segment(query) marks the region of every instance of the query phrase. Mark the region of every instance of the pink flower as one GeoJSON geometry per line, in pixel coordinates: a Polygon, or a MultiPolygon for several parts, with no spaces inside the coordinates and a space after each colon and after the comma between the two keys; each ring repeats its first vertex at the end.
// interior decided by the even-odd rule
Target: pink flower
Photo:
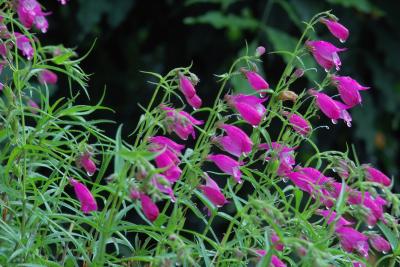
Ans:
{"type": "Polygon", "coordinates": [[[193,107],[193,109],[199,109],[202,105],[202,101],[200,97],[196,94],[194,96],[190,98],[186,96],[185,97],[189,105],[193,107]]]}
{"type": "Polygon", "coordinates": [[[132,188],[130,191],[130,197],[135,200],[138,199],[140,199],[141,192],[136,188],[132,188]]]}
{"type": "Polygon", "coordinates": [[[66,5],[66,4],[68,0],[58,0],[62,5],[66,5]]]}
{"type": "Polygon", "coordinates": [[[368,241],[368,237],[365,235],[354,229],[350,227],[340,227],[335,230],[335,231],[338,236],[340,240],[341,245],[344,250],[350,253],[354,250],[355,250],[360,253],[363,257],[368,258],[368,252],[369,248],[368,241]]]}
{"type": "Polygon", "coordinates": [[[29,38],[22,34],[17,32],[15,32],[16,42],[17,47],[29,61],[30,60],[33,58],[34,51],[32,46],[31,46],[29,38]]]}
{"type": "Polygon", "coordinates": [[[391,179],[380,171],[374,168],[364,164],[363,166],[366,178],[369,181],[379,183],[385,186],[390,186],[391,182],[391,179]]]}
{"type": "MultiPolygon", "coordinates": [[[[258,91],[265,90],[269,89],[269,84],[265,81],[266,80],[262,77],[256,72],[244,69],[241,69],[241,70],[245,75],[250,85],[254,90],[258,91]]],[[[263,92],[262,91],[261,96],[265,96],[265,92],[263,92]]]]}
{"type": "Polygon", "coordinates": [[[313,90],[309,90],[310,94],[311,94],[316,97],[316,104],[319,108],[326,116],[332,120],[332,123],[336,124],[338,119],[343,119],[346,123],[348,127],[351,127],[351,123],[352,119],[350,114],[348,113],[346,109],[350,108],[349,107],[338,101],[334,100],[326,94],[317,92],[313,90]]]}
{"type": "Polygon", "coordinates": [[[227,156],[222,154],[217,154],[219,155],[209,155],[206,159],[215,163],[219,169],[228,174],[232,175],[236,182],[241,183],[241,178],[240,163],[231,158],[227,156]]]}
{"type": "Polygon", "coordinates": [[[308,121],[301,116],[293,113],[291,113],[284,111],[283,114],[285,116],[288,118],[290,123],[295,131],[301,135],[305,136],[309,134],[311,130],[311,127],[308,121]]]}
{"type": "Polygon", "coordinates": [[[185,96],[189,98],[193,97],[196,93],[196,91],[192,83],[189,78],[182,74],[179,74],[179,87],[181,91],[185,96]]]}
{"type": "Polygon", "coordinates": [[[40,109],[39,105],[34,101],[35,100],[29,99],[27,103],[30,108],[31,108],[31,112],[34,114],[37,114],[39,109],[40,109]]]}
{"type": "Polygon", "coordinates": [[[321,66],[327,71],[333,67],[334,66],[336,67],[336,71],[340,69],[341,63],[340,59],[337,53],[346,50],[345,48],[338,48],[331,44],[331,43],[324,41],[307,41],[306,44],[307,47],[313,55],[318,64],[321,66]]]}
{"type": "Polygon", "coordinates": [[[368,210],[367,215],[365,219],[366,219],[368,225],[371,226],[375,225],[378,220],[382,220],[384,219],[383,214],[383,207],[387,204],[386,200],[378,196],[375,199],[371,197],[371,196],[368,191],[363,193],[361,192],[356,190],[352,190],[349,195],[348,202],[352,205],[360,205],[364,207],[368,210]]]}
{"type": "Polygon", "coordinates": [[[80,157],[79,161],[79,165],[83,167],[85,170],[88,176],[92,176],[96,171],[96,166],[89,153],[85,153],[80,157]]]}
{"type": "Polygon", "coordinates": [[[224,124],[219,127],[224,129],[227,135],[228,136],[218,137],[214,139],[220,143],[224,150],[230,153],[235,156],[239,157],[246,154],[250,153],[252,149],[253,143],[246,133],[238,127],[232,125],[224,124]]]}
{"type": "Polygon", "coordinates": [[[207,175],[206,174],[205,180],[206,178],[206,185],[199,185],[199,190],[200,188],[203,192],[203,193],[214,205],[218,207],[222,207],[224,204],[228,203],[221,191],[217,183],[207,175]]]}
{"type": "Polygon", "coordinates": [[[255,56],[258,57],[262,56],[265,52],[266,51],[265,47],[261,46],[260,46],[256,48],[256,51],[255,56]]]}
{"type": "Polygon", "coordinates": [[[365,87],[360,85],[358,82],[351,78],[347,76],[340,76],[332,75],[332,80],[336,85],[339,92],[340,96],[343,101],[347,106],[352,107],[361,103],[362,99],[360,93],[357,91],[361,90],[365,90],[369,89],[369,87],[365,87]]]}
{"type": "Polygon", "coordinates": [[[159,215],[159,210],[157,206],[152,200],[150,197],[144,194],[141,194],[140,197],[141,202],[142,210],[147,219],[148,219],[152,222],[156,220],[159,215]]]}
{"type": "MultiPolygon", "coordinates": [[[[271,154],[275,154],[273,153],[277,154],[272,156],[273,161],[275,159],[279,160],[279,166],[277,172],[278,176],[284,176],[291,172],[295,163],[295,158],[293,154],[294,148],[289,147],[278,143],[276,142],[272,142],[271,147],[267,144],[261,144],[260,143],[259,148],[268,150],[271,154]]],[[[270,160],[272,158],[267,156],[266,160],[270,160]]]]}
{"type": "Polygon", "coordinates": [[[345,226],[349,226],[353,224],[352,222],[348,221],[341,216],[337,217],[337,213],[333,211],[329,210],[317,210],[317,214],[318,214],[326,218],[327,220],[327,224],[331,224],[334,220],[336,221],[335,228],[339,228],[345,226]],[[338,218],[337,220],[335,219],[338,218]]]}
{"type": "Polygon", "coordinates": [[[38,77],[39,83],[44,84],[56,84],[58,79],[57,75],[53,72],[49,70],[45,69],[40,72],[38,77]]]}
{"type": "Polygon", "coordinates": [[[161,150],[165,147],[170,150],[176,154],[181,154],[182,150],[186,147],[183,145],[179,144],[168,138],[163,136],[152,136],[154,137],[150,137],[149,140],[152,144],[156,145],[156,150],[161,150]]]}
{"type": "Polygon", "coordinates": [[[264,116],[266,109],[262,104],[267,98],[261,99],[255,96],[248,96],[241,94],[236,95],[226,95],[225,98],[229,105],[235,108],[240,114],[245,121],[254,126],[259,125],[261,121],[264,116]]]}
{"type": "Polygon", "coordinates": [[[165,122],[167,127],[167,132],[175,132],[182,140],[187,140],[190,134],[195,139],[196,135],[195,134],[194,125],[200,125],[204,122],[195,119],[191,115],[184,111],[178,111],[174,109],[164,106],[160,106],[166,113],[166,118],[165,122]]]}
{"type": "Polygon", "coordinates": [[[391,249],[391,247],[388,241],[379,235],[375,234],[371,234],[373,235],[370,235],[369,240],[372,247],[376,250],[385,254],[389,252],[391,249]]]}
{"type": "Polygon", "coordinates": [[[347,39],[349,35],[349,33],[348,29],[341,24],[335,20],[331,19],[323,19],[325,18],[321,19],[321,22],[325,24],[330,32],[332,33],[332,35],[339,39],[341,42],[345,42],[347,39]]]}
{"type": "Polygon", "coordinates": [[[170,196],[172,202],[175,202],[176,198],[175,198],[171,183],[164,175],[160,174],[157,174],[153,176],[151,180],[152,184],[156,186],[159,191],[170,196]]]}
{"type": "Polygon", "coordinates": [[[37,15],[42,15],[42,12],[40,4],[35,0],[19,0],[18,3],[17,11],[19,18],[19,19],[24,26],[29,30],[32,26],[37,15]]]}
{"type": "Polygon", "coordinates": [[[174,183],[180,178],[182,171],[176,164],[178,163],[177,160],[176,156],[172,153],[170,151],[166,150],[155,158],[155,160],[157,168],[161,168],[166,170],[162,172],[168,180],[172,183],[174,183]]]}
{"type": "Polygon", "coordinates": [[[271,235],[271,242],[275,248],[275,249],[279,251],[283,251],[284,247],[283,243],[280,240],[279,236],[274,232],[271,235]]]}
{"type": "MultiPolygon", "coordinates": [[[[274,267],[286,267],[286,264],[281,261],[276,255],[272,255],[271,258],[271,265],[274,267]]],[[[267,251],[265,250],[256,250],[256,252],[259,256],[264,257],[267,253],[267,251]]]]}
{"type": "Polygon", "coordinates": [[[46,33],[48,29],[49,25],[47,19],[42,15],[38,15],[40,16],[36,16],[34,20],[34,24],[42,33],[46,33]]]}
{"type": "Polygon", "coordinates": [[[70,183],[74,188],[75,193],[77,197],[81,204],[81,209],[83,213],[88,213],[92,211],[97,211],[98,207],[95,199],[87,187],[83,184],[72,178],[70,178],[69,181],[70,183]]]}
{"type": "Polygon", "coordinates": [[[354,261],[352,262],[353,266],[354,267],[366,267],[366,265],[364,263],[356,261],[354,261]]]}

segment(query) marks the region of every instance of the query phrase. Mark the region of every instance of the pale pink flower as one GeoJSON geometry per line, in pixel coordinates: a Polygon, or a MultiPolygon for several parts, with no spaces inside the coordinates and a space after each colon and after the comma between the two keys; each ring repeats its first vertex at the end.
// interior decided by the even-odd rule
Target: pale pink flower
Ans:
{"type": "Polygon", "coordinates": [[[215,206],[220,207],[221,207],[228,202],[225,197],[222,193],[217,183],[207,175],[205,176],[206,184],[204,185],[199,185],[199,189],[201,189],[203,193],[215,206]]]}
{"type": "Polygon", "coordinates": [[[325,24],[330,32],[332,33],[332,35],[339,39],[341,42],[345,42],[347,39],[349,35],[349,30],[344,26],[337,21],[332,19],[323,19],[325,18],[321,19],[321,22],[325,24]]]}
{"type": "Polygon", "coordinates": [[[144,194],[141,194],[140,197],[141,202],[142,210],[147,219],[148,219],[152,222],[156,220],[159,215],[159,210],[157,206],[150,197],[144,194]]]}
{"type": "Polygon", "coordinates": [[[338,51],[339,52],[347,50],[344,48],[338,48],[331,44],[331,43],[324,41],[307,41],[306,44],[307,47],[313,55],[318,64],[321,66],[327,71],[333,67],[335,66],[337,71],[338,70],[340,69],[341,63],[340,59],[338,55],[338,51]]]}
{"type": "Polygon", "coordinates": [[[72,178],[70,178],[69,181],[70,183],[74,188],[75,193],[77,197],[81,204],[81,209],[83,213],[88,213],[92,211],[97,211],[98,207],[95,199],[89,189],[83,184],[72,178]]]}
{"type": "Polygon", "coordinates": [[[236,182],[240,183],[242,182],[241,178],[240,163],[237,161],[233,159],[228,156],[221,154],[219,154],[215,155],[209,155],[206,159],[215,163],[219,169],[228,174],[232,175],[236,182]]]}
{"type": "Polygon", "coordinates": [[[260,46],[256,48],[255,56],[258,57],[262,56],[265,52],[266,50],[264,46],[260,46]]]}

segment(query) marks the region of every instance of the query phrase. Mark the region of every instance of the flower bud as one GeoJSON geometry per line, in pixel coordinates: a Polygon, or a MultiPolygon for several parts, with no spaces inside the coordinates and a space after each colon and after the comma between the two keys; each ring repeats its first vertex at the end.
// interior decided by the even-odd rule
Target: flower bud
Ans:
{"type": "Polygon", "coordinates": [[[289,90],[285,90],[281,92],[280,92],[278,96],[278,99],[282,101],[286,101],[288,100],[293,102],[293,103],[297,101],[298,95],[294,92],[289,90]]]}
{"type": "Polygon", "coordinates": [[[265,47],[261,46],[260,46],[256,48],[255,56],[258,57],[262,56],[265,52],[266,51],[265,47]]]}

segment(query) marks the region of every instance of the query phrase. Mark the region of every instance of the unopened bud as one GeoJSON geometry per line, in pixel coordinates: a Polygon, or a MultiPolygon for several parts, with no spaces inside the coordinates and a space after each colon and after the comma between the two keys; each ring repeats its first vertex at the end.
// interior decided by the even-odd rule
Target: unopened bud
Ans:
{"type": "Polygon", "coordinates": [[[299,78],[303,76],[305,72],[304,71],[303,69],[299,68],[298,69],[297,68],[293,74],[294,77],[299,78]]]}
{"type": "Polygon", "coordinates": [[[279,94],[278,99],[282,101],[286,101],[288,100],[294,102],[297,100],[298,96],[297,94],[292,91],[288,90],[285,90],[283,91],[279,94]]]}
{"type": "Polygon", "coordinates": [[[258,57],[262,56],[265,52],[266,51],[265,47],[261,46],[257,47],[255,54],[256,57],[258,57]]]}

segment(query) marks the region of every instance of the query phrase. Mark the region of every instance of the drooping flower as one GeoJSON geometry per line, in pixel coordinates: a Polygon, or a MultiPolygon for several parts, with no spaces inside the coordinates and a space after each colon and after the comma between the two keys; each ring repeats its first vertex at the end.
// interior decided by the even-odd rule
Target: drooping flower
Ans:
{"type": "Polygon", "coordinates": [[[327,71],[333,67],[334,65],[337,71],[338,70],[340,69],[341,63],[340,59],[338,55],[338,52],[344,51],[347,49],[343,48],[338,48],[336,47],[332,44],[328,42],[324,41],[307,41],[306,44],[307,47],[313,55],[318,64],[322,67],[327,71]]]}
{"type": "Polygon", "coordinates": [[[69,181],[70,183],[74,188],[75,193],[77,197],[81,204],[81,209],[83,213],[88,213],[92,211],[97,211],[98,207],[95,199],[89,189],[83,184],[72,178],[70,178],[69,181]]]}
{"type": "Polygon", "coordinates": [[[359,90],[365,90],[369,89],[369,87],[365,87],[360,85],[358,82],[351,78],[347,76],[339,76],[333,75],[332,78],[333,83],[337,85],[336,86],[339,92],[340,96],[342,100],[348,107],[352,107],[361,103],[362,101],[361,96],[359,92],[359,90]]]}
{"type": "Polygon", "coordinates": [[[341,216],[337,216],[337,213],[333,211],[329,210],[317,210],[317,214],[321,215],[322,216],[327,219],[327,224],[331,224],[336,219],[335,228],[339,228],[345,226],[349,226],[353,224],[353,223],[345,219],[341,216]]]}
{"type": "Polygon", "coordinates": [[[173,153],[168,150],[165,150],[165,151],[157,156],[156,156],[155,160],[157,168],[164,169],[163,174],[171,183],[174,183],[180,178],[182,171],[177,165],[179,162],[178,158],[173,153]]]}
{"type": "Polygon", "coordinates": [[[172,188],[172,184],[164,175],[160,174],[157,174],[153,176],[151,180],[152,184],[161,192],[170,196],[172,202],[175,202],[176,199],[172,188]]]}
{"type": "Polygon", "coordinates": [[[240,163],[237,161],[233,159],[228,156],[222,154],[219,154],[215,155],[208,155],[207,160],[214,162],[220,170],[228,174],[232,175],[236,182],[240,183],[242,182],[241,178],[240,163]]]}
{"type": "Polygon", "coordinates": [[[33,58],[34,51],[32,46],[31,45],[29,38],[22,34],[21,33],[15,32],[16,42],[17,47],[29,61],[30,60],[33,58]]]}
{"type": "Polygon", "coordinates": [[[40,72],[38,77],[39,83],[44,84],[56,84],[58,79],[57,75],[53,72],[49,70],[45,69],[40,72]]]}
{"type": "Polygon", "coordinates": [[[215,206],[220,207],[221,207],[228,202],[225,197],[222,193],[217,183],[206,174],[205,176],[206,184],[204,185],[199,185],[199,189],[201,189],[203,193],[215,206]]]}
{"type": "Polygon", "coordinates": [[[37,15],[42,15],[42,12],[40,4],[35,0],[19,0],[18,2],[17,11],[19,19],[24,26],[29,30],[32,26],[37,15]]]}
{"type": "Polygon", "coordinates": [[[152,222],[156,220],[158,218],[159,214],[159,210],[157,206],[150,197],[144,194],[141,194],[140,197],[141,202],[142,210],[147,219],[148,219],[152,222]]]}
{"type": "Polygon", "coordinates": [[[283,251],[284,247],[284,246],[279,237],[275,232],[272,232],[271,237],[271,242],[276,250],[281,251],[283,251]]]}
{"type": "Polygon", "coordinates": [[[310,94],[316,97],[316,104],[319,108],[326,116],[332,120],[332,123],[336,124],[338,119],[343,119],[346,123],[348,127],[351,127],[351,123],[352,119],[350,114],[346,111],[349,107],[340,102],[333,99],[327,95],[326,94],[317,92],[313,90],[309,90],[310,94]]]}
{"type": "Polygon", "coordinates": [[[28,99],[28,102],[27,103],[30,108],[32,113],[35,114],[37,114],[39,109],[40,109],[40,106],[32,99],[28,99]]]}
{"type": "Polygon", "coordinates": [[[259,147],[261,149],[265,149],[273,156],[269,156],[265,159],[268,160],[278,160],[279,162],[279,166],[277,172],[278,176],[284,176],[292,171],[293,167],[295,163],[294,151],[295,149],[276,142],[272,142],[271,147],[267,144],[260,144],[259,147]]]}
{"type": "Polygon", "coordinates": [[[371,236],[370,234],[369,240],[372,247],[376,250],[385,254],[389,252],[391,249],[390,243],[384,238],[381,236],[377,234],[372,234],[371,236]]]}
{"type": "Polygon", "coordinates": [[[182,150],[186,147],[183,145],[179,144],[168,138],[163,136],[152,136],[154,137],[150,137],[149,140],[153,145],[156,145],[155,149],[157,150],[161,150],[165,147],[170,150],[176,154],[181,154],[182,150]]]}
{"type": "Polygon", "coordinates": [[[287,117],[294,130],[301,135],[305,136],[309,134],[311,130],[311,127],[309,122],[301,116],[294,113],[290,113],[285,111],[284,110],[283,115],[287,117]]]}
{"type": "Polygon", "coordinates": [[[255,96],[249,96],[241,94],[236,95],[226,95],[225,98],[228,104],[236,109],[240,114],[245,121],[254,126],[259,125],[261,121],[264,116],[266,110],[262,103],[268,99],[266,98],[261,99],[255,96]]]}
{"type": "Polygon", "coordinates": [[[166,113],[166,117],[165,122],[167,127],[167,131],[171,133],[171,132],[175,132],[182,140],[187,140],[190,134],[195,140],[195,132],[194,125],[199,125],[203,124],[203,121],[197,120],[191,116],[191,115],[184,111],[178,111],[172,108],[164,106],[160,106],[166,113]]]}
{"type": "Polygon", "coordinates": [[[364,163],[363,167],[365,174],[367,180],[373,182],[379,183],[385,186],[390,186],[391,182],[391,179],[383,173],[377,169],[365,164],[364,163]]]}
{"type": "Polygon", "coordinates": [[[200,98],[196,93],[196,91],[193,84],[189,78],[182,74],[179,74],[179,87],[181,91],[184,95],[189,105],[190,105],[195,109],[196,109],[200,108],[202,104],[202,100],[200,98]]]}
{"type": "Polygon", "coordinates": [[[384,220],[383,213],[383,207],[387,204],[386,200],[379,196],[375,198],[372,197],[369,193],[370,192],[363,192],[365,193],[352,189],[349,194],[348,201],[351,205],[359,205],[367,209],[367,214],[365,217],[366,221],[369,226],[374,226],[377,222],[379,220],[384,220]]]}
{"type": "Polygon", "coordinates": [[[92,176],[96,171],[97,169],[95,164],[91,157],[90,153],[84,153],[84,154],[80,156],[79,161],[79,166],[81,166],[85,170],[88,175],[88,176],[92,176]]]}
{"type": "Polygon", "coordinates": [[[349,30],[344,26],[337,21],[338,20],[328,19],[322,18],[321,21],[323,23],[327,26],[328,30],[332,33],[332,35],[339,39],[341,42],[345,42],[347,39],[349,35],[349,30]]]}
{"type": "Polygon", "coordinates": [[[190,98],[185,96],[186,99],[189,105],[193,107],[193,109],[199,109],[202,105],[202,101],[200,97],[196,94],[194,96],[190,98]]]}
{"type": "Polygon", "coordinates": [[[222,147],[226,151],[235,156],[239,157],[246,154],[250,153],[252,149],[253,143],[246,133],[238,127],[228,124],[224,124],[219,127],[224,129],[227,135],[222,137],[216,137],[215,139],[222,147]]]}
{"type": "MultiPolygon", "coordinates": [[[[247,79],[250,85],[254,90],[259,91],[265,90],[269,89],[269,85],[262,76],[257,73],[257,72],[244,69],[241,69],[242,73],[243,72],[247,79]]],[[[261,92],[261,97],[265,96],[265,92],[261,92]]]]}
{"type": "Polygon", "coordinates": [[[350,253],[354,251],[355,250],[360,253],[363,257],[368,258],[368,252],[369,248],[368,241],[368,237],[362,233],[350,227],[339,227],[341,228],[336,228],[336,230],[335,231],[339,238],[340,242],[341,245],[344,250],[350,253]]]}
{"type": "MultiPolygon", "coordinates": [[[[286,264],[281,261],[276,255],[272,255],[271,258],[271,266],[276,267],[286,267],[286,264]]],[[[259,249],[255,251],[257,255],[261,256],[259,257],[263,257],[268,253],[266,252],[268,251],[259,249]]]]}
{"type": "Polygon", "coordinates": [[[49,25],[47,20],[44,15],[40,15],[35,17],[34,22],[35,27],[39,29],[42,33],[46,33],[48,29],[49,25]]]}

